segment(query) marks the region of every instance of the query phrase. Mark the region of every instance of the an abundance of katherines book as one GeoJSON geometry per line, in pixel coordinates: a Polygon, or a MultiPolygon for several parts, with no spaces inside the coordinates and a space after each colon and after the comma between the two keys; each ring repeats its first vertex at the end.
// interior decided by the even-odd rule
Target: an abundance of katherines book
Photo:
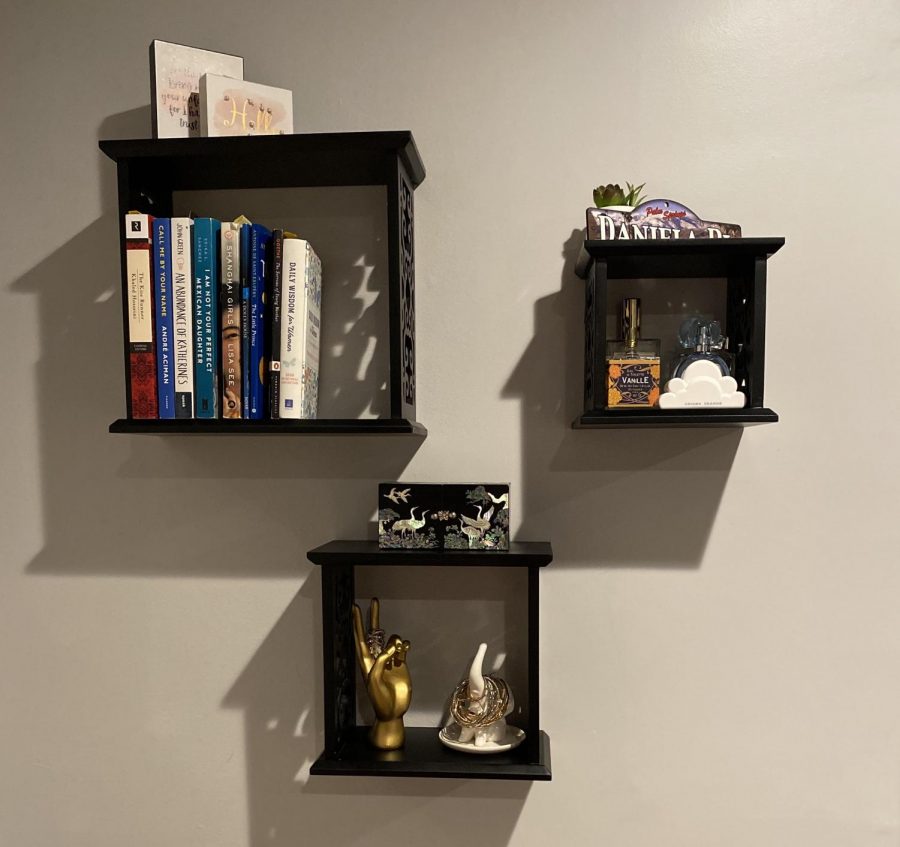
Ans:
{"type": "Polygon", "coordinates": [[[130,212],[125,219],[125,252],[129,370],[129,417],[137,419],[191,418],[253,420],[285,418],[306,419],[317,417],[322,286],[321,261],[309,242],[281,229],[270,230],[243,217],[223,222],[207,217],[160,217],[130,212]]]}

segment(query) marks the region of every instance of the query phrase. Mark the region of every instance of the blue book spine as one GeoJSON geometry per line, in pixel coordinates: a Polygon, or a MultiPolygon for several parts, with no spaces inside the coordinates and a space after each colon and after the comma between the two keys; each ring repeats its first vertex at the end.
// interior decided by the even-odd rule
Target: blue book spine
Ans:
{"type": "Polygon", "coordinates": [[[193,287],[194,307],[194,371],[195,417],[216,419],[218,415],[218,314],[216,293],[218,289],[218,250],[220,222],[210,218],[197,218],[194,222],[194,283],[193,287]]]}
{"type": "Polygon", "coordinates": [[[175,389],[173,367],[173,323],[171,293],[171,227],[169,218],[155,218],[153,225],[153,239],[152,246],[154,266],[154,280],[156,331],[158,413],[159,419],[173,419],[175,415],[175,389]]]}
{"type": "Polygon", "coordinates": [[[250,263],[249,267],[250,283],[250,338],[248,375],[249,379],[250,418],[256,420],[263,419],[266,415],[266,382],[267,342],[265,305],[267,297],[266,288],[267,271],[272,235],[271,231],[262,225],[253,224],[250,236],[250,263]]]}
{"type": "Polygon", "coordinates": [[[250,237],[251,225],[245,224],[241,226],[240,239],[241,310],[241,356],[242,366],[241,370],[242,388],[242,415],[243,419],[249,419],[250,392],[249,387],[250,323],[249,315],[250,308],[249,269],[250,237]]]}

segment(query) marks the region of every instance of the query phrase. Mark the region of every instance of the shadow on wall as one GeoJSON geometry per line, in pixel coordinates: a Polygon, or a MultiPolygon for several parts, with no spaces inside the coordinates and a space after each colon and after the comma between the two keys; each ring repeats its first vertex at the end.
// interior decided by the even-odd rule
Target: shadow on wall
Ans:
{"type": "MultiPolygon", "coordinates": [[[[323,748],[321,673],[321,617],[319,573],[305,562],[303,552],[334,537],[357,537],[374,509],[376,482],[399,477],[423,442],[403,437],[170,437],[109,435],[108,424],[125,412],[115,167],[98,150],[95,158],[103,215],[12,285],[14,291],[38,298],[41,354],[33,380],[37,390],[44,545],[26,568],[34,575],[240,578],[295,577],[304,583],[221,703],[245,712],[248,800],[252,844],[393,844],[411,837],[403,822],[408,798],[472,798],[490,803],[492,813],[477,824],[483,843],[508,844],[528,791],[528,785],[447,780],[307,779],[308,767],[323,748]],[[355,797],[355,813],[348,815],[345,796],[355,797]],[[317,821],[320,832],[310,832],[310,820],[317,821]]],[[[378,338],[371,318],[381,307],[371,281],[379,276],[360,264],[358,250],[331,263],[347,271],[328,278],[342,292],[325,319],[346,336],[327,338],[330,366],[359,384],[359,395],[328,394],[332,407],[364,414],[378,409],[383,388],[378,338]]],[[[435,803],[429,840],[432,845],[457,845],[460,837],[457,803],[435,803]]],[[[108,118],[99,130],[102,138],[145,137],[149,134],[148,108],[108,118]]]]}
{"type": "MultiPolygon", "coordinates": [[[[249,843],[255,847],[294,847],[298,845],[387,845],[420,843],[417,834],[409,831],[405,814],[411,797],[430,802],[427,840],[431,847],[458,847],[462,839],[459,799],[484,802],[491,811],[475,820],[471,843],[508,845],[530,789],[530,784],[488,780],[355,778],[351,777],[308,777],[309,767],[325,746],[321,707],[320,638],[309,638],[309,631],[321,632],[320,573],[314,567],[302,588],[280,618],[223,701],[223,706],[244,711],[248,801],[249,843]],[[286,667],[285,656],[293,657],[286,667]]],[[[409,586],[401,592],[405,601],[423,593],[409,586]]],[[[413,666],[413,685],[419,679],[413,666]]],[[[460,669],[451,667],[451,675],[460,669]]]]}
{"type": "Polygon", "coordinates": [[[503,396],[522,398],[522,512],[529,539],[552,538],[558,567],[589,566],[684,568],[699,567],[743,430],[722,428],[623,430],[572,430],[571,423],[583,411],[584,313],[584,283],[573,271],[584,233],[575,229],[564,243],[561,290],[535,302],[535,334],[505,386],[503,396]]]}
{"type": "MultiPolygon", "coordinates": [[[[399,477],[422,442],[412,438],[251,436],[176,437],[109,435],[108,424],[125,412],[115,166],[98,149],[96,157],[104,214],[14,284],[12,290],[38,297],[41,353],[34,380],[38,393],[44,546],[27,567],[33,573],[260,577],[296,575],[304,551],[335,536],[356,537],[374,509],[375,482],[399,477]]],[[[366,309],[351,295],[335,297],[324,320],[345,334],[345,345],[332,335],[330,364],[352,389],[327,402],[363,414],[377,406],[383,380],[381,368],[371,366],[376,331],[366,309]],[[362,342],[357,331],[358,320],[366,321],[362,342]]],[[[101,138],[147,135],[147,108],[109,118],[100,129],[101,138]]],[[[347,273],[328,280],[336,291],[359,287],[358,250],[335,260],[334,266],[347,273]]]]}

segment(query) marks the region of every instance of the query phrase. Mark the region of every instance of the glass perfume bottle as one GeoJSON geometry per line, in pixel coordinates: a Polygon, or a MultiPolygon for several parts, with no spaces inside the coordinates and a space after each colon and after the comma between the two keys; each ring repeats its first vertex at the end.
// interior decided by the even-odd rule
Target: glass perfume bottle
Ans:
{"type": "Polygon", "coordinates": [[[686,368],[692,363],[702,359],[714,362],[718,366],[722,376],[731,376],[731,356],[727,348],[727,339],[722,336],[719,321],[706,322],[696,316],[686,320],[682,325],[679,332],[679,339],[682,347],[685,351],[676,362],[672,372],[672,378],[681,378],[686,368]]]}
{"type": "Polygon", "coordinates": [[[607,343],[607,409],[653,408],[658,404],[660,375],[660,343],[658,339],[640,338],[641,311],[640,298],[626,298],[622,304],[622,338],[607,343]]]}

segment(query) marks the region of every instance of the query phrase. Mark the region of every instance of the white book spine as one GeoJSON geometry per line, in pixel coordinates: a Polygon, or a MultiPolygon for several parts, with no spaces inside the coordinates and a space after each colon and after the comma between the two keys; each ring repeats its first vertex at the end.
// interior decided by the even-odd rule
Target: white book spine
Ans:
{"type": "Polygon", "coordinates": [[[321,322],[322,270],[320,258],[308,244],[305,287],[306,326],[304,348],[303,385],[302,407],[304,418],[316,419],[318,406],[321,322]]]}
{"type": "Polygon", "coordinates": [[[175,383],[175,417],[180,418],[194,418],[193,336],[192,257],[192,220],[188,218],[171,218],[171,247],[173,262],[172,276],[174,361],[175,383]]]}
{"type": "Polygon", "coordinates": [[[303,417],[303,367],[306,321],[300,318],[306,314],[305,302],[305,286],[308,243],[303,239],[285,238],[283,246],[281,350],[280,379],[280,417],[296,419],[303,417]]]}

